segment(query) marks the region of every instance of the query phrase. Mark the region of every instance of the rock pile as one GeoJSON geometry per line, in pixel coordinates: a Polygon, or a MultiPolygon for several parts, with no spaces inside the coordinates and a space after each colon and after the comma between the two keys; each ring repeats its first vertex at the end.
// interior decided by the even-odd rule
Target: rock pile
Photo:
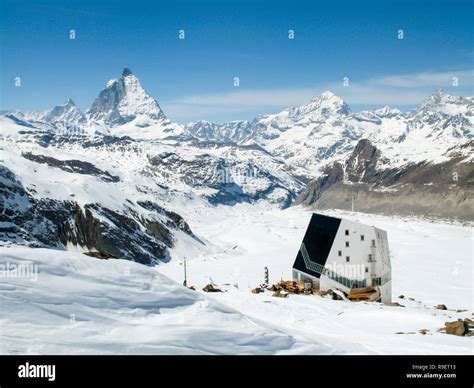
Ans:
{"type": "Polygon", "coordinates": [[[444,331],[448,334],[460,336],[474,336],[474,331],[471,330],[474,329],[474,320],[468,318],[463,319],[465,320],[458,319],[457,321],[445,322],[445,327],[439,330],[444,331]]]}

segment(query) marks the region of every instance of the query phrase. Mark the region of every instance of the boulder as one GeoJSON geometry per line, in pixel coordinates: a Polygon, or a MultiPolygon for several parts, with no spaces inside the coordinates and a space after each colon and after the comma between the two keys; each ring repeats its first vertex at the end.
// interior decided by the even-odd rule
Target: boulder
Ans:
{"type": "Polygon", "coordinates": [[[460,336],[464,336],[465,334],[468,330],[467,326],[463,321],[459,320],[458,321],[446,322],[445,323],[445,329],[447,334],[450,334],[460,336]]]}
{"type": "Polygon", "coordinates": [[[469,318],[465,318],[464,321],[467,325],[474,325],[474,320],[469,318]]]}
{"type": "Polygon", "coordinates": [[[214,287],[212,284],[207,284],[202,290],[205,292],[221,292],[223,291],[219,289],[214,287]]]}
{"type": "Polygon", "coordinates": [[[400,304],[397,302],[390,302],[392,303],[388,303],[384,304],[387,306],[396,307],[405,307],[405,306],[400,304]]]}
{"type": "Polygon", "coordinates": [[[447,310],[447,309],[446,305],[442,304],[438,304],[436,307],[437,309],[442,310],[447,310]]]}
{"type": "Polygon", "coordinates": [[[343,300],[343,297],[337,293],[336,292],[332,292],[332,299],[335,300],[343,300]]]}
{"type": "Polygon", "coordinates": [[[106,260],[111,259],[116,259],[116,257],[106,252],[90,251],[88,252],[83,252],[83,254],[88,256],[106,260]]]}

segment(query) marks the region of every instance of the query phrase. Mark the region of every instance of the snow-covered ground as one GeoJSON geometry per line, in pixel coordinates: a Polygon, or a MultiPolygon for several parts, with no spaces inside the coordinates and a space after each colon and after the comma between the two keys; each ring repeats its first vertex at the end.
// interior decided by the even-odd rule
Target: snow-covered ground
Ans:
{"type": "Polygon", "coordinates": [[[279,324],[291,333],[296,333],[311,340],[316,338],[326,344],[338,347],[342,344],[346,352],[370,354],[428,354],[473,353],[473,339],[451,336],[436,332],[446,321],[473,316],[473,260],[474,256],[473,229],[466,226],[437,223],[413,219],[402,219],[356,213],[333,211],[327,213],[374,225],[388,232],[392,263],[393,299],[406,307],[394,307],[373,303],[358,303],[328,300],[320,297],[291,295],[288,299],[272,298],[270,292],[257,295],[250,293],[250,289],[264,282],[264,266],[269,268],[271,283],[283,279],[291,279],[291,268],[311,214],[299,206],[282,211],[264,207],[256,211],[254,206],[244,206],[223,207],[211,214],[204,208],[195,208],[189,213],[183,212],[199,236],[220,246],[211,256],[206,252],[191,252],[178,245],[174,252],[174,260],[158,268],[160,272],[178,281],[183,281],[182,257],[186,255],[188,283],[201,287],[207,283],[209,276],[216,285],[230,284],[223,287],[227,292],[220,294],[211,294],[213,298],[251,317],[279,324]],[[448,311],[436,310],[436,304],[447,304],[448,311]],[[419,329],[430,329],[428,336],[420,334],[419,329]],[[395,334],[400,332],[413,334],[395,334]]]}
{"type": "Polygon", "coordinates": [[[308,353],[331,352],[334,348],[320,344],[315,340],[309,342],[280,330],[278,325],[273,325],[250,318],[229,307],[202,294],[186,289],[160,274],[155,269],[123,260],[102,261],[77,253],[44,249],[35,249],[15,246],[3,248],[2,260],[13,266],[18,266],[25,276],[4,278],[0,283],[0,354],[256,354],[272,354],[282,352],[301,354],[308,353]]]}
{"type": "Polygon", "coordinates": [[[473,337],[459,337],[436,332],[446,321],[473,316],[473,229],[465,226],[338,212],[334,214],[368,223],[387,230],[392,257],[393,296],[403,307],[392,307],[374,303],[357,303],[331,300],[316,296],[291,296],[285,299],[271,297],[271,293],[255,295],[249,290],[263,282],[263,267],[269,267],[271,282],[290,278],[292,264],[310,216],[310,212],[298,207],[282,211],[270,206],[244,205],[211,207],[203,202],[175,204],[205,245],[189,244],[184,237],[173,250],[171,262],[153,268],[122,260],[99,260],[74,252],[13,246],[2,247],[1,264],[20,265],[31,272],[31,277],[0,277],[0,354],[87,354],[91,353],[162,354],[473,354],[473,337]],[[199,290],[210,280],[227,292],[207,294],[199,290]],[[197,286],[198,291],[182,288],[184,256],[187,262],[188,284],[197,286]],[[449,310],[437,310],[434,305],[445,303],[449,310]],[[430,329],[427,335],[419,334],[419,329],[430,329]],[[405,299],[396,299],[402,293],[405,299]]]}

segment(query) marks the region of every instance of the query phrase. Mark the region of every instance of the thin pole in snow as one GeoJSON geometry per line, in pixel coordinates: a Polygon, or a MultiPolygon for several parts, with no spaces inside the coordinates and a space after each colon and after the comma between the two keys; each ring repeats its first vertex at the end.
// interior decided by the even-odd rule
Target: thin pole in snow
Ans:
{"type": "Polygon", "coordinates": [[[187,286],[187,280],[186,265],[186,259],[184,256],[184,280],[183,284],[186,288],[187,286]]]}

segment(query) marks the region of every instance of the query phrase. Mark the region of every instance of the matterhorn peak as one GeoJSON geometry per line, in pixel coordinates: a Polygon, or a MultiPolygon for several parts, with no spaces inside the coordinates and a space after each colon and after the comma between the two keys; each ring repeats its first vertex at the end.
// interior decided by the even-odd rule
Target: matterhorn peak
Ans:
{"type": "Polygon", "coordinates": [[[132,71],[129,68],[125,67],[122,72],[122,76],[125,77],[130,76],[128,75],[133,75],[132,71]]]}
{"type": "Polygon", "coordinates": [[[122,125],[136,120],[140,120],[140,125],[149,125],[153,122],[165,122],[167,119],[155,99],[146,92],[141,85],[139,79],[133,74],[129,68],[124,68],[120,78],[111,80],[107,83],[106,88],[102,90],[87,113],[89,121],[110,126],[122,125]]]}

